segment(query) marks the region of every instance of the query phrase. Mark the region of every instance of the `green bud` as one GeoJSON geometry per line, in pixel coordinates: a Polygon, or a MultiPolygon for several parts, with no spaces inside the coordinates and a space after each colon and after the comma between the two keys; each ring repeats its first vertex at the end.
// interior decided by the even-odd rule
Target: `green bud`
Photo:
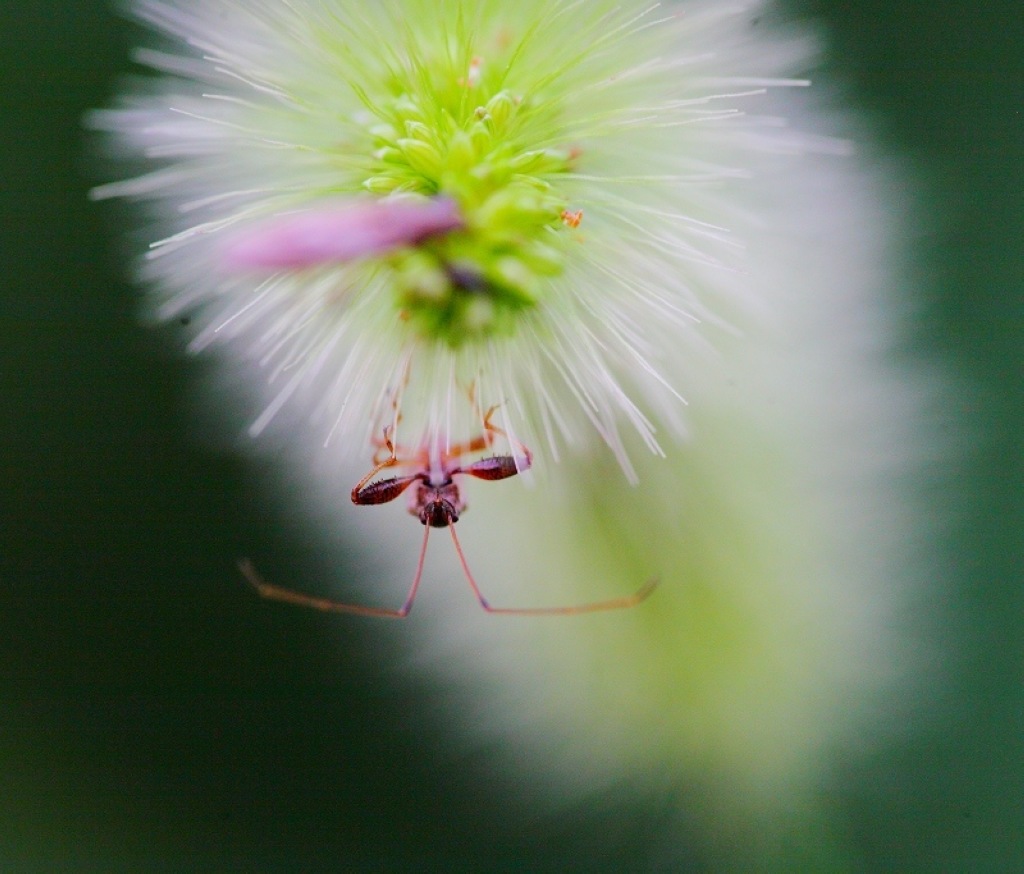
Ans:
{"type": "Polygon", "coordinates": [[[429,178],[436,178],[441,172],[443,165],[441,156],[435,147],[418,139],[404,138],[399,140],[397,144],[407,159],[411,168],[415,171],[429,178]]]}

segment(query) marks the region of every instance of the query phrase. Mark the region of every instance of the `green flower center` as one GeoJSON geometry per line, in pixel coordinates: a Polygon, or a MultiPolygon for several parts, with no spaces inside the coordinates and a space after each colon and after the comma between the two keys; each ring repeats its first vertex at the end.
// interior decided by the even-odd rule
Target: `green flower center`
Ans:
{"type": "Polygon", "coordinates": [[[490,66],[470,57],[461,69],[450,61],[437,65],[439,76],[419,66],[393,78],[386,101],[363,99],[373,114],[371,171],[362,186],[377,195],[404,193],[450,197],[458,204],[466,223],[465,228],[392,253],[384,261],[393,274],[398,313],[421,336],[456,347],[468,342],[513,333],[521,316],[542,301],[551,278],[563,272],[569,236],[565,231],[579,217],[571,215],[554,182],[572,169],[574,153],[536,145],[551,142],[560,107],[536,95],[517,95],[504,86],[512,59],[490,66]]]}

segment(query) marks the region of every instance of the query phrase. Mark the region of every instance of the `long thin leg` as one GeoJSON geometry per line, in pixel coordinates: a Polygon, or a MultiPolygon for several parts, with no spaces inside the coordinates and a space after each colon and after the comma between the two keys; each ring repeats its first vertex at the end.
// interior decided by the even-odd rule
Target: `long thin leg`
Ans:
{"type": "Polygon", "coordinates": [[[478,586],[470,570],[453,525],[449,526],[454,545],[461,565],[468,582],[482,608],[490,614],[531,616],[554,615],[571,615],[629,608],[641,603],[654,591],[659,582],[656,577],[648,581],[632,595],[602,601],[573,605],[547,607],[515,608],[493,607],[484,596],[478,586]]]}
{"type": "MultiPolygon", "coordinates": [[[[387,390],[386,394],[389,398],[389,403],[391,411],[391,423],[383,425],[384,441],[372,437],[371,442],[377,450],[373,460],[375,464],[380,450],[386,447],[390,449],[389,435],[394,434],[402,418],[400,407],[400,398],[409,381],[411,359],[407,353],[403,366],[403,373],[400,383],[387,390]]],[[[377,408],[375,405],[375,420],[380,423],[376,416],[377,408]]],[[[380,419],[386,418],[382,413],[380,419]]]]}
{"type": "MultiPolygon", "coordinates": [[[[464,452],[477,451],[484,449],[490,449],[494,441],[494,434],[508,438],[507,432],[492,423],[491,418],[496,410],[503,404],[501,403],[491,405],[484,413],[476,392],[476,385],[474,380],[467,388],[467,395],[476,416],[482,423],[482,433],[465,445],[464,452]]],[[[529,450],[520,444],[519,448],[525,455],[530,456],[529,450]]]]}
{"type": "Polygon", "coordinates": [[[322,611],[382,618],[404,619],[411,610],[421,581],[430,527],[425,526],[424,537],[414,578],[404,603],[397,609],[380,608],[346,603],[307,594],[268,583],[259,575],[249,558],[238,561],[238,568],[247,581],[263,599],[280,601],[322,611]]]}
{"type": "Polygon", "coordinates": [[[457,459],[464,455],[491,449],[496,435],[505,438],[521,455],[516,458],[516,464],[519,471],[528,470],[532,465],[532,451],[523,444],[512,440],[504,430],[491,422],[491,417],[500,405],[492,405],[483,415],[483,429],[482,433],[467,441],[453,445],[445,454],[446,459],[457,459]]]}
{"type": "Polygon", "coordinates": [[[492,424],[490,420],[497,406],[491,406],[482,417],[482,423],[483,429],[481,433],[469,440],[452,445],[444,454],[447,459],[457,458],[467,454],[490,449],[494,442],[494,435],[506,436],[504,431],[492,424]]]}
{"type": "Polygon", "coordinates": [[[527,470],[532,466],[532,452],[525,444],[513,439],[502,429],[491,422],[491,417],[499,406],[495,405],[489,408],[485,414],[483,422],[487,439],[487,449],[493,444],[493,435],[499,435],[505,438],[516,449],[522,454],[516,458],[516,464],[520,471],[527,470]]]}

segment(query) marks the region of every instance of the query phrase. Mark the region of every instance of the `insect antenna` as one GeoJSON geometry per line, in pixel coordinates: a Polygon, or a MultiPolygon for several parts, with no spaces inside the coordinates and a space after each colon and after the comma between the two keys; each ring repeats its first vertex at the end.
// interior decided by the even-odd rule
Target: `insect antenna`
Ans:
{"type": "Polygon", "coordinates": [[[272,584],[263,579],[249,558],[238,561],[238,568],[246,580],[262,598],[280,601],[322,611],[381,618],[400,619],[406,618],[411,610],[422,578],[430,527],[424,525],[424,535],[414,577],[406,598],[401,607],[393,609],[353,604],[316,596],[272,584]]]}
{"type": "Polygon", "coordinates": [[[513,608],[492,606],[481,591],[473,576],[455,530],[452,524],[449,528],[455,549],[465,576],[475,596],[483,609],[490,614],[531,616],[552,615],[570,615],[599,612],[630,608],[644,601],[658,585],[658,578],[652,578],[631,595],[601,601],[572,605],[541,607],[513,608]]]}

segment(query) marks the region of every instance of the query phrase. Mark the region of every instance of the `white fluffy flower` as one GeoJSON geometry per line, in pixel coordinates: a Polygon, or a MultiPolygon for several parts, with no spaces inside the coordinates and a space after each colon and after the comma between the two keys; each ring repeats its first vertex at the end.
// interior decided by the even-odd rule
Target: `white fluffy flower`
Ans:
{"type": "Polygon", "coordinates": [[[141,276],[159,290],[164,316],[197,311],[195,348],[230,339],[230,355],[258,363],[271,387],[268,404],[251,429],[258,434],[285,406],[316,421],[319,435],[367,463],[371,442],[388,423],[403,445],[443,448],[474,437],[488,408],[513,445],[526,445],[547,460],[600,434],[632,481],[637,477],[624,446],[624,424],[657,454],[664,450],[658,431],[683,432],[683,402],[695,370],[715,364],[700,358],[699,324],[730,322],[738,311],[757,306],[741,254],[757,215],[741,194],[765,155],[817,147],[761,108],[768,89],[804,84],[786,77],[802,46],[757,40],[761,4],[654,4],[556,0],[386,0],[379,3],[138,0],[134,14],[168,38],[136,59],[164,75],[138,82],[122,107],[93,116],[125,158],[151,165],[144,175],[98,189],[97,195],[144,201],[156,225],[141,276]],[[363,211],[426,205],[440,197],[454,204],[461,220],[434,229],[400,230],[387,242],[294,249],[296,215],[305,234],[344,237],[363,211]],[[252,254],[265,247],[288,250],[269,260],[252,254]]]}
{"type": "Polygon", "coordinates": [[[653,576],[662,580],[657,599],[634,611],[562,622],[472,619],[455,553],[443,558],[451,600],[423,599],[439,670],[473,677],[461,713],[466,734],[500,738],[511,768],[530,768],[582,789],[637,773],[708,790],[696,804],[708,833],[754,845],[791,809],[809,810],[819,775],[872,719],[905,652],[886,633],[904,582],[895,569],[907,527],[896,477],[918,444],[916,392],[883,362],[892,331],[878,293],[886,291],[886,246],[899,235],[880,193],[889,182],[859,159],[838,156],[831,117],[798,96],[812,41],[765,21],[761,2],[644,4],[584,0],[383,0],[375,5],[332,0],[139,0],[135,11],[169,39],[138,58],[163,74],[139,84],[123,107],[94,117],[126,158],[151,165],[148,173],[98,192],[145,201],[158,229],[143,269],[168,315],[196,311],[197,349],[224,339],[224,355],[268,388],[256,435],[274,419],[298,462],[289,475],[313,517],[386,548],[375,554],[374,603],[397,603],[402,579],[412,574],[420,538],[415,525],[348,506],[343,493],[385,453],[383,430],[425,469],[507,441],[510,453],[548,463],[539,487],[512,492],[483,484],[473,494],[476,522],[463,528],[466,555],[487,597],[499,605],[568,604],[619,596],[653,576]],[[686,447],[661,438],[691,431],[686,447]]]}

